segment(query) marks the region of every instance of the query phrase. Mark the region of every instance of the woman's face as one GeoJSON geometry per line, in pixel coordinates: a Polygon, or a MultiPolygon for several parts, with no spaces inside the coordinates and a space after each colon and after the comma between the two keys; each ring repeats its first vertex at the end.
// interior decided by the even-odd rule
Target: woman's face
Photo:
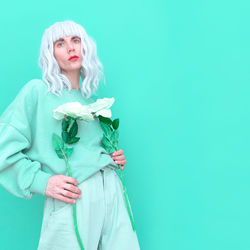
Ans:
{"type": "Polygon", "coordinates": [[[75,36],[69,36],[58,39],[55,43],[54,41],[54,56],[57,61],[59,66],[61,69],[62,73],[71,71],[80,70],[81,68],[82,57],[81,52],[81,40],[79,37],[75,36]],[[71,58],[72,56],[76,56],[76,58],[71,58]]]}

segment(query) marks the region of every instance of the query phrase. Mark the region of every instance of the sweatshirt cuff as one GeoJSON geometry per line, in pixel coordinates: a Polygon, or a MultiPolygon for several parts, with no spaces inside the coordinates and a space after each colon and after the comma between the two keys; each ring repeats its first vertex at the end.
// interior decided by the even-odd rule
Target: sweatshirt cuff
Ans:
{"type": "Polygon", "coordinates": [[[52,175],[49,174],[41,170],[39,170],[35,176],[34,180],[30,187],[30,191],[34,193],[38,193],[44,195],[45,195],[45,192],[47,184],[49,179],[52,175]]]}

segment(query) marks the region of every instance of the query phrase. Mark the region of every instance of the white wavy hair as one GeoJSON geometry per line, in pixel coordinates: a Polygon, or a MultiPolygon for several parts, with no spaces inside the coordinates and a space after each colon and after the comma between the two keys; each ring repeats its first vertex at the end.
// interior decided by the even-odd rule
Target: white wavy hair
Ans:
{"type": "Polygon", "coordinates": [[[100,76],[104,78],[104,84],[105,82],[104,69],[102,64],[99,60],[97,56],[97,51],[95,42],[92,38],[88,36],[84,28],[80,25],[70,20],[61,22],[57,22],[44,31],[42,39],[40,50],[40,56],[38,62],[39,67],[42,69],[43,73],[42,79],[48,86],[48,92],[51,92],[56,95],[62,95],[62,91],[64,86],[70,91],[72,88],[71,84],[69,80],[65,75],[61,73],[61,70],[55,58],[53,53],[54,45],[53,43],[57,40],[66,36],[77,36],[81,38],[81,42],[82,66],[80,70],[80,74],[82,81],[80,89],[82,95],[88,98],[98,89],[99,82],[100,80],[100,76]]]}

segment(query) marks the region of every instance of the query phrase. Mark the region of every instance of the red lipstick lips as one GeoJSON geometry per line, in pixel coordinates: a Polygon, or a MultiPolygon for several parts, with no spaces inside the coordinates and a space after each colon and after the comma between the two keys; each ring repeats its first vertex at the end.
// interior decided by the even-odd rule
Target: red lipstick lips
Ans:
{"type": "Polygon", "coordinates": [[[67,60],[71,61],[75,61],[80,57],[76,56],[72,56],[67,60]]]}

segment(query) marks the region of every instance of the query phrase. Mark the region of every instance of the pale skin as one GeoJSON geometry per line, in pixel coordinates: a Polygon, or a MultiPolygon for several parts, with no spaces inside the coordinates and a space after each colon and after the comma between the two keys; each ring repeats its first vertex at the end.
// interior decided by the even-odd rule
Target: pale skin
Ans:
{"type": "MultiPolygon", "coordinates": [[[[57,61],[62,73],[65,74],[70,81],[73,89],[79,89],[80,73],[82,57],[81,54],[81,39],[76,36],[68,36],[62,38],[58,40],[54,43],[54,56],[57,61]],[[75,61],[71,61],[67,60],[72,56],[76,56],[80,57],[75,61]]],[[[81,190],[77,187],[78,183],[76,179],[72,177],[68,176],[60,175],[56,175],[50,177],[46,186],[45,195],[54,198],[58,199],[67,203],[75,203],[75,199],[81,198],[81,190]]],[[[128,162],[125,160],[124,151],[121,149],[110,154],[115,163],[121,165],[121,170],[124,170],[124,165],[128,162]]]]}

